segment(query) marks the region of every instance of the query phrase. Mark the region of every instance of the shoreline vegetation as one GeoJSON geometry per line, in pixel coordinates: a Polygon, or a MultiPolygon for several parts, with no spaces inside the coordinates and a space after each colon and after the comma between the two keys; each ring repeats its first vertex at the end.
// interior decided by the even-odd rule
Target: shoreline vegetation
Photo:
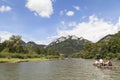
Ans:
{"type": "Polygon", "coordinates": [[[9,58],[11,59],[7,58],[0,58],[0,63],[14,63],[27,62],[35,62],[44,61],[57,60],[62,60],[64,58],[48,58],[42,57],[44,58],[28,58],[24,59],[16,58],[9,58]]]}
{"type": "Polygon", "coordinates": [[[48,60],[50,59],[42,58],[31,58],[25,59],[13,58],[10,59],[6,58],[0,58],[0,63],[14,63],[27,62],[31,62],[44,61],[48,60]]]}
{"type": "Polygon", "coordinates": [[[25,42],[21,39],[21,35],[20,37],[19,35],[17,36],[14,35],[10,37],[9,40],[5,40],[4,42],[0,43],[0,63],[12,63],[27,62],[42,61],[51,60],[55,60],[62,59],[63,57],[61,54],[61,53],[53,51],[52,49],[44,47],[46,46],[44,45],[39,45],[31,41],[26,43],[27,42],[25,42]]]}

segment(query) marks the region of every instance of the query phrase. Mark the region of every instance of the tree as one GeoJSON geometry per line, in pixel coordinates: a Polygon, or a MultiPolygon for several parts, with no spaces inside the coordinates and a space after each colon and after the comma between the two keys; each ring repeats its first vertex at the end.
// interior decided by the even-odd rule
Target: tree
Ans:
{"type": "Polygon", "coordinates": [[[4,47],[8,49],[9,52],[14,53],[20,53],[25,52],[24,48],[23,47],[23,43],[25,43],[21,40],[21,36],[17,35],[19,36],[17,36],[14,35],[10,37],[9,40],[5,40],[3,43],[4,47]]]}

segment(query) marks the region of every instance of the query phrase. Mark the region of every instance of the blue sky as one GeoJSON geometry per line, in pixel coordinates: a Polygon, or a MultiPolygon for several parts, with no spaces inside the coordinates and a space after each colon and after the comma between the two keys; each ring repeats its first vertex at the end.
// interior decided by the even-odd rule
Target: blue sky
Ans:
{"type": "Polygon", "coordinates": [[[119,20],[120,12],[120,0],[0,0],[0,35],[3,40],[7,39],[13,34],[22,36],[23,40],[28,41],[35,41],[36,43],[43,44],[47,44],[59,37],[61,36],[74,35],[78,36],[79,37],[83,37],[94,42],[98,41],[100,39],[106,35],[109,34],[113,34],[119,31],[120,27],[120,18],[119,20]]]}

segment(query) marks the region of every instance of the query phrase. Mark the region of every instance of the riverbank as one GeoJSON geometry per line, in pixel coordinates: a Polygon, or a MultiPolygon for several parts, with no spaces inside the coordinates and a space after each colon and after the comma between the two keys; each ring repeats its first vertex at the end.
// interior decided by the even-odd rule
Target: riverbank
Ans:
{"type": "Polygon", "coordinates": [[[42,58],[29,58],[25,59],[13,58],[10,59],[6,58],[0,58],[0,63],[14,63],[27,62],[31,62],[44,61],[50,60],[54,60],[56,59],[52,59],[42,58]]]}

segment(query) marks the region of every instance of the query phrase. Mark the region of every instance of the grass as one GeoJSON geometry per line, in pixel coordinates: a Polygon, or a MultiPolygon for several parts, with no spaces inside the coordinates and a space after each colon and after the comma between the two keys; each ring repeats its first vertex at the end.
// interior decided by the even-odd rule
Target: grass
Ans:
{"type": "Polygon", "coordinates": [[[52,59],[42,58],[29,58],[25,59],[13,58],[10,59],[6,58],[0,58],[0,63],[13,63],[26,62],[32,62],[43,61],[50,60],[52,59]]]}
{"type": "Polygon", "coordinates": [[[3,52],[5,53],[0,53],[0,58],[1,56],[0,61],[0,63],[13,63],[26,62],[32,62],[41,61],[52,60],[56,60],[61,59],[61,57],[57,55],[44,55],[40,54],[42,55],[34,54],[23,54],[13,53],[3,52]]]}

